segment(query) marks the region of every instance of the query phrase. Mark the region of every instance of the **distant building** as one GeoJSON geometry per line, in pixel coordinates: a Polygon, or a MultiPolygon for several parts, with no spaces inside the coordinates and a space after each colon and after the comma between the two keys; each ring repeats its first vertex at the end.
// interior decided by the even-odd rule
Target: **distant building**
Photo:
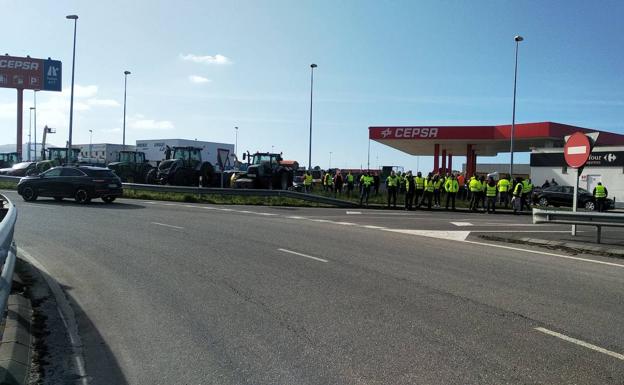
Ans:
{"type": "Polygon", "coordinates": [[[148,161],[154,165],[156,165],[166,158],[166,151],[168,147],[171,151],[171,155],[173,155],[173,147],[195,147],[201,149],[202,160],[210,162],[217,169],[219,169],[219,156],[222,156],[221,162],[223,163],[224,169],[228,169],[234,166],[233,158],[234,150],[234,144],[201,141],[184,139],[152,139],[148,140],[136,140],[136,146],[137,150],[145,153],[148,161]]]}
{"type": "MultiPolygon", "coordinates": [[[[80,149],[80,158],[98,163],[108,164],[108,163],[117,161],[119,151],[123,150],[124,146],[120,144],[98,143],[92,144],[76,144],[71,146],[80,149]]],[[[124,150],[131,151],[136,151],[136,146],[132,145],[126,145],[124,150]]]]}

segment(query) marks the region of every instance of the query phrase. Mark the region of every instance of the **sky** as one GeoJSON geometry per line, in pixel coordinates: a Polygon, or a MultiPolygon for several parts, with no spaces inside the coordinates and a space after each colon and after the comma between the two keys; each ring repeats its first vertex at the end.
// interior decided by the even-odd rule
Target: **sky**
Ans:
{"type": "MultiPolygon", "coordinates": [[[[37,96],[38,137],[44,124],[58,129],[49,141],[63,146],[68,136],[73,24],[65,15],[78,14],[75,78],[73,143],[89,143],[89,130],[93,130],[93,143],[122,143],[124,71],[128,69],[126,143],[134,144],[137,139],[180,138],[235,143],[235,126],[238,130],[238,153],[274,150],[307,166],[310,104],[310,64],[315,62],[312,163],[323,168],[332,167],[352,168],[367,167],[368,126],[403,125],[494,125],[511,123],[515,35],[524,36],[519,52],[516,123],[550,121],[624,133],[624,1],[468,1],[422,0],[400,1],[335,0],[121,1],[45,1],[0,0],[4,16],[0,28],[0,51],[15,56],[49,57],[63,62],[63,92],[40,92],[37,96]]],[[[0,144],[15,143],[16,90],[0,88],[0,144]]],[[[371,167],[395,164],[414,169],[416,158],[373,141],[370,156],[371,167]]],[[[24,126],[27,135],[33,92],[25,91],[24,126]]],[[[485,162],[507,162],[508,153],[495,158],[479,158],[485,162]]],[[[431,167],[432,157],[419,157],[421,168],[431,167]]],[[[519,155],[519,162],[528,162],[527,154],[519,155]]],[[[456,157],[454,164],[462,163],[462,157],[456,157]]]]}

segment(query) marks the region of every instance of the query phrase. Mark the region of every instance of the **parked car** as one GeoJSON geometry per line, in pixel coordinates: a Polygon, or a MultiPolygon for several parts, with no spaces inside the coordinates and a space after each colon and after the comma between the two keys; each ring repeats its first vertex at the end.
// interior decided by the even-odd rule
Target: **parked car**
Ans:
{"type": "Polygon", "coordinates": [[[60,202],[64,198],[73,198],[79,203],[87,203],[96,198],[100,198],[106,203],[110,203],[123,194],[121,180],[110,169],[106,168],[83,166],[78,167],[72,166],[61,166],[52,168],[38,175],[23,177],[18,184],[17,191],[25,201],[33,201],[40,197],[51,197],[60,202]]]}
{"type": "MultiPolygon", "coordinates": [[[[547,206],[551,205],[557,207],[572,207],[574,191],[574,187],[570,186],[551,186],[541,191],[537,197],[537,203],[541,206],[547,206]]],[[[578,193],[577,207],[592,211],[596,209],[595,199],[591,193],[585,189],[579,188],[578,193]]],[[[606,209],[613,209],[615,205],[614,199],[606,199],[606,209]]]]}
{"type": "Polygon", "coordinates": [[[37,173],[36,162],[21,162],[15,164],[9,168],[4,168],[0,169],[0,175],[21,177],[35,174],[37,173]]]}

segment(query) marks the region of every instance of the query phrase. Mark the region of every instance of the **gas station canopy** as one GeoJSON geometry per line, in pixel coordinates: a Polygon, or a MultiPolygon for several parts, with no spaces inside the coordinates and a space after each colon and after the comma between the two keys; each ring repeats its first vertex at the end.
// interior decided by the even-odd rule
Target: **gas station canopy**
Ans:
{"type": "MultiPolygon", "coordinates": [[[[469,147],[478,156],[493,156],[510,151],[511,125],[500,125],[498,126],[433,126],[369,127],[369,138],[373,140],[412,155],[438,155],[436,148],[450,154],[462,156],[466,155],[469,147]]],[[[552,122],[516,124],[514,132],[514,152],[529,152],[533,148],[564,147],[564,137],[578,131],[585,132],[600,132],[596,145],[605,146],[624,145],[624,135],[595,130],[552,122]]]]}

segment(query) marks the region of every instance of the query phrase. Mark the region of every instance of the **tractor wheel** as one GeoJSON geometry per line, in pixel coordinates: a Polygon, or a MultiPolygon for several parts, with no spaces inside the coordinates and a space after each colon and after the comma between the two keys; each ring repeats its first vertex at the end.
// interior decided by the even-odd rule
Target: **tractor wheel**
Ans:
{"type": "Polygon", "coordinates": [[[145,179],[145,183],[148,184],[155,184],[156,182],[157,169],[155,168],[151,168],[147,173],[145,179]]]}
{"type": "Polygon", "coordinates": [[[22,194],[21,194],[24,201],[35,201],[37,198],[37,194],[36,190],[29,186],[27,186],[22,190],[22,194]]]}
{"type": "Polygon", "coordinates": [[[75,193],[74,198],[75,196],[75,201],[80,204],[84,204],[88,203],[91,199],[89,196],[88,192],[83,188],[78,188],[75,193]]]}
{"type": "Polygon", "coordinates": [[[117,197],[111,196],[105,196],[101,198],[105,203],[109,204],[113,202],[116,198],[117,197]]]}
{"type": "Polygon", "coordinates": [[[202,178],[202,187],[208,187],[212,184],[212,180],[214,175],[214,168],[210,162],[204,162],[201,167],[200,170],[200,174],[202,178]]]}

